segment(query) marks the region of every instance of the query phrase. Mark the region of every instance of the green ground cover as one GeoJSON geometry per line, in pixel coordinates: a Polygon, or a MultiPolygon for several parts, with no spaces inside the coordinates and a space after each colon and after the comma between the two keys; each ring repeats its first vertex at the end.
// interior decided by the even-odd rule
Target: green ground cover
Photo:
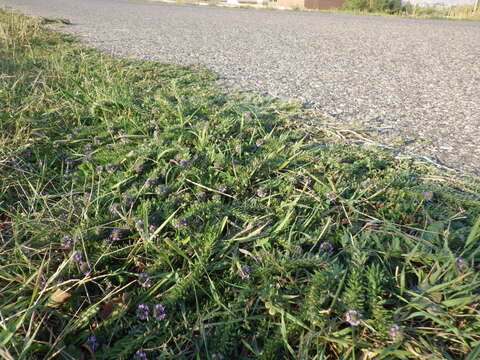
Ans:
{"type": "Polygon", "coordinates": [[[480,284],[478,275],[480,223],[479,184],[457,180],[410,160],[399,160],[380,150],[357,147],[336,139],[332,131],[306,130],[301,121],[308,115],[300,106],[251,95],[228,94],[216,85],[214,75],[204,70],[113,58],[85,48],[69,37],[43,28],[46,22],[0,12],[0,353],[3,359],[474,359],[480,358],[480,284]]]}

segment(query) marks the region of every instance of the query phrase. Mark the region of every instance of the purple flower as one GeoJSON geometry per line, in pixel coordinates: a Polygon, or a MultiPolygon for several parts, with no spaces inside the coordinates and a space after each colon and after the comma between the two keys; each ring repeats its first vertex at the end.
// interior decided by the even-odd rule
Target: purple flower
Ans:
{"type": "Polygon", "coordinates": [[[117,171],[117,167],[114,165],[111,164],[107,165],[106,169],[108,173],[113,174],[117,171]]]}
{"type": "Polygon", "coordinates": [[[75,251],[73,256],[73,260],[78,263],[83,263],[83,256],[81,252],[82,251],[75,251]]]}
{"type": "Polygon", "coordinates": [[[110,234],[109,236],[109,240],[113,242],[115,241],[119,241],[121,239],[122,231],[119,229],[113,229],[110,234]]]}
{"type": "Polygon", "coordinates": [[[134,199],[129,196],[125,194],[121,195],[123,196],[123,201],[126,207],[126,208],[130,208],[132,207],[134,203],[134,199]]]}
{"type": "Polygon", "coordinates": [[[218,190],[221,193],[226,193],[228,189],[227,185],[223,184],[221,185],[220,186],[218,190]]]}
{"type": "Polygon", "coordinates": [[[158,195],[164,195],[168,193],[169,192],[169,188],[165,185],[160,185],[156,187],[155,192],[158,195]]]}
{"type": "Polygon", "coordinates": [[[249,266],[245,265],[241,267],[241,275],[240,273],[241,279],[248,279],[250,276],[250,270],[249,266]]]}
{"type": "Polygon", "coordinates": [[[144,165],[141,163],[135,163],[133,167],[133,171],[138,174],[142,173],[142,172],[144,169],[144,165]]]}
{"type": "Polygon", "coordinates": [[[325,252],[325,253],[329,254],[333,252],[333,245],[329,242],[322,242],[319,247],[321,251],[325,252]]]}
{"type": "Polygon", "coordinates": [[[357,326],[360,324],[360,320],[362,316],[357,310],[348,310],[345,316],[348,323],[353,326],[357,326]]]}
{"type": "Polygon", "coordinates": [[[392,340],[395,341],[399,340],[401,337],[401,331],[399,326],[395,324],[395,325],[392,326],[390,330],[392,340]]]}
{"type": "Polygon", "coordinates": [[[163,305],[159,304],[156,304],[154,308],[154,313],[153,317],[157,320],[164,320],[166,317],[165,308],[163,305]]]}
{"type": "Polygon", "coordinates": [[[362,189],[366,189],[374,184],[372,182],[371,180],[367,180],[363,181],[360,185],[360,186],[362,189]]]}
{"type": "Polygon", "coordinates": [[[258,197],[263,198],[267,196],[268,194],[265,188],[261,187],[259,187],[256,192],[258,197]]]}
{"type": "Polygon", "coordinates": [[[87,344],[89,345],[93,352],[97,351],[100,346],[100,345],[97,341],[95,336],[89,336],[87,340],[87,344]]]}
{"type": "Polygon", "coordinates": [[[263,139],[258,139],[260,140],[257,140],[255,145],[256,145],[257,148],[259,148],[263,146],[265,142],[263,139]]]}
{"type": "Polygon", "coordinates": [[[64,239],[63,243],[62,244],[62,248],[65,249],[69,249],[71,248],[73,243],[73,239],[69,236],[66,236],[64,239]]]}
{"type": "Polygon", "coordinates": [[[331,192],[329,192],[328,194],[327,192],[326,198],[327,196],[327,200],[331,201],[329,202],[333,202],[335,201],[337,197],[335,193],[331,192]]]}
{"type": "Polygon", "coordinates": [[[113,203],[110,207],[109,209],[112,215],[120,215],[122,212],[122,206],[118,203],[113,203]]]}
{"type": "Polygon", "coordinates": [[[427,191],[423,193],[423,199],[427,202],[429,202],[433,200],[434,194],[434,193],[430,191],[427,191]]]}
{"type": "Polygon", "coordinates": [[[185,219],[178,219],[174,221],[174,227],[178,229],[183,228],[187,226],[187,220],[185,219]]]}
{"type": "Polygon", "coordinates": [[[186,159],[181,159],[179,162],[181,167],[186,168],[190,167],[191,163],[191,161],[186,159]]]}
{"type": "Polygon", "coordinates": [[[147,360],[147,356],[146,353],[140,350],[137,350],[135,354],[135,357],[140,360],[147,360]]]}
{"type": "Polygon", "coordinates": [[[151,286],[151,282],[150,277],[148,274],[143,274],[143,273],[139,275],[139,282],[142,287],[147,288],[151,286]]]}
{"type": "Polygon", "coordinates": [[[145,231],[145,225],[143,220],[137,220],[135,223],[135,225],[139,233],[144,233],[145,231]]]}
{"type": "Polygon", "coordinates": [[[458,270],[462,273],[465,273],[468,269],[469,265],[467,260],[463,258],[458,258],[456,261],[456,266],[458,270]]]}
{"type": "Polygon", "coordinates": [[[153,135],[155,138],[159,137],[161,132],[160,131],[159,129],[155,129],[153,133],[153,135]]]}
{"type": "Polygon", "coordinates": [[[151,178],[149,178],[148,180],[147,178],[146,185],[148,187],[152,187],[156,185],[156,180],[151,178]]]}
{"type": "Polygon", "coordinates": [[[150,312],[148,305],[144,304],[140,304],[137,309],[137,315],[140,320],[147,320],[149,316],[149,312],[150,312]]]}

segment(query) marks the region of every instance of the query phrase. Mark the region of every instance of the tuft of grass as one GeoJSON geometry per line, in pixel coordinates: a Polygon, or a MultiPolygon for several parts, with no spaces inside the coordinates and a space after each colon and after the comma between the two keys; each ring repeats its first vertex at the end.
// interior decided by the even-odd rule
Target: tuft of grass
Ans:
{"type": "Polygon", "coordinates": [[[480,347],[479,244],[480,204],[478,183],[460,181],[409,160],[399,160],[380,150],[350,145],[328,129],[307,132],[302,122],[308,114],[299,106],[253,95],[226,94],[215,83],[215,75],[204,70],[112,58],[81,46],[71,38],[42,28],[42,21],[0,11],[0,350],[5,359],[173,359],[362,359],[477,358],[480,347]]]}

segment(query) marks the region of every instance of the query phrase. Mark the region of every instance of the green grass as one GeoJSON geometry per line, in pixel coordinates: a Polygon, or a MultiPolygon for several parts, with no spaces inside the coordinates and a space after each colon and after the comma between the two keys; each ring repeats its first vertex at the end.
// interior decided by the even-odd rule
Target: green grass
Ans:
{"type": "Polygon", "coordinates": [[[227,94],[215,84],[215,76],[205,70],[118,59],[86,49],[67,36],[44,29],[41,21],[3,12],[0,18],[0,355],[5,359],[133,359],[139,350],[151,359],[367,359],[478,359],[480,348],[480,284],[478,275],[480,223],[479,184],[461,181],[409,160],[398,160],[383,151],[351,146],[327,129],[307,132],[302,123],[309,114],[299,106],[253,95],[227,94]],[[345,320],[350,309],[363,315],[356,327],[345,320]],[[148,319],[139,319],[139,304],[150,307],[148,319]],[[391,335],[392,327],[398,330],[394,339],[391,335]]]}

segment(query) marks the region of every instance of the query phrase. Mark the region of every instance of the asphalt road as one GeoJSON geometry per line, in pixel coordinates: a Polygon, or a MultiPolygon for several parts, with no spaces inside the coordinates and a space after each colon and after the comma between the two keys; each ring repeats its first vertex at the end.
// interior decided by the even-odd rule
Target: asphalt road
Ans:
{"type": "Polygon", "coordinates": [[[407,152],[415,152],[465,172],[480,174],[480,22],[422,20],[296,12],[233,9],[201,6],[186,6],[124,0],[0,0],[0,5],[9,6],[33,15],[65,17],[74,23],[64,31],[77,34],[89,44],[115,54],[178,64],[200,63],[224,76],[228,85],[242,89],[254,90],[285,98],[294,98],[313,105],[342,124],[354,124],[375,130],[383,142],[399,146],[407,152]]]}

